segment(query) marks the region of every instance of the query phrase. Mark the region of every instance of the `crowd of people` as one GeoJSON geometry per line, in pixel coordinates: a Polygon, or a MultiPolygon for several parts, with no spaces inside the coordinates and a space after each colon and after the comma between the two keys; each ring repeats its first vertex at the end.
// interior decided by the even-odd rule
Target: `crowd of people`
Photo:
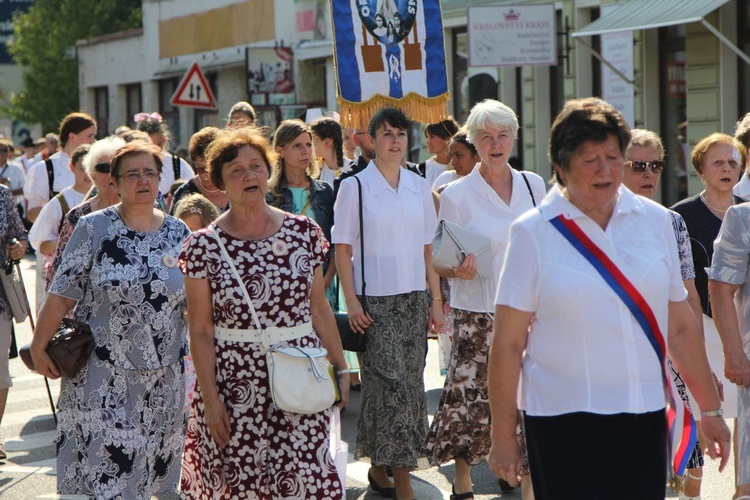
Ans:
{"type": "MultiPolygon", "coordinates": [[[[750,115],[739,121],[735,137],[715,132],[696,143],[690,160],[706,189],[668,209],[652,201],[666,165],[662,141],[654,131],[631,129],[614,107],[596,97],[569,101],[552,124],[548,151],[555,177],[549,181],[509,164],[520,126],[514,109],[492,99],[475,104],[463,125],[451,118],[425,125],[425,141],[431,157],[420,165],[407,161],[409,118],[398,108],[382,108],[362,128],[344,129],[334,118],[284,120],[273,132],[258,126],[253,108],[242,101],[231,108],[225,128],[203,127],[188,142],[189,163],[168,151],[169,131],[159,113],[138,113],[134,130],[123,126],[113,135],[96,141],[96,120],[84,113],[70,113],[37,153],[29,143],[17,161],[11,161],[12,143],[0,140],[1,261],[21,258],[30,244],[37,254],[38,318],[30,352],[37,372],[51,379],[62,376],[46,349],[65,316],[88,324],[95,338],[95,351],[74,377],[63,377],[58,403],[57,480],[59,494],[133,499],[178,491],[184,498],[345,498],[345,488],[329,448],[331,413],[346,408],[351,390],[362,390],[353,458],[369,462],[368,487],[385,498],[415,499],[410,471],[455,462],[451,499],[473,499],[472,468],[485,460],[499,478],[499,491],[521,486],[523,499],[615,498],[663,499],[670,479],[683,499],[699,499],[705,455],[728,462],[732,436],[722,417],[735,419],[737,500],[750,500],[750,351],[750,236],[748,221],[750,115]],[[338,402],[323,411],[298,413],[282,410],[275,401],[268,352],[283,348],[324,350],[340,392],[338,402]],[[452,226],[487,244],[481,252],[459,254],[457,263],[438,259],[436,230],[452,226]],[[424,376],[429,338],[437,338],[444,386],[433,420],[429,423],[424,376]],[[678,407],[699,423],[697,438],[673,453],[667,415],[678,407]],[[347,312],[350,329],[365,336],[365,352],[344,352],[332,312],[347,312]],[[611,486],[612,471],[626,471],[631,479],[611,486]]],[[[13,325],[6,297],[0,288],[0,352],[8,353],[13,325]]],[[[0,421],[11,382],[7,354],[0,357],[0,421]]]]}

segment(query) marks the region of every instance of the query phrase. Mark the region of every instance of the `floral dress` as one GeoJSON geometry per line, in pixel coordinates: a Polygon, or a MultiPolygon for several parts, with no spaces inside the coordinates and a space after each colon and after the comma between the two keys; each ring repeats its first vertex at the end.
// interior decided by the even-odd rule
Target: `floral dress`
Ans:
{"type": "Polygon", "coordinates": [[[184,277],[176,264],[180,249],[189,232],[183,222],[168,216],[160,228],[148,233],[134,231],[123,223],[114,208],[110,207],[81,218],[71,236],[49,292],[77,301],[73,318],[90,324],[96,343],[95,351],[86,366],[73,378],[63,378],[59,403],[57,449],[57,481],[59,493],[85,495],[96,498],[148,499],[160,493],[174,492],[178,489],[184,429],[183,405],[184,391],[182,360],[186,346],[184,277]]]}
{"type": "MultiPolygon", "coordinates": [[[[205,422],[205,407],[200,387],[196,390],[189,418],[184,452],[181,491],[184,498],[343,499],[344,491],[329,451],[329,433],[330,410],[310,415],[292,414],[275,409],[270,396],[265,351],[260,343],[216,340],[216,385],[229,414],[231,433],[228,445],[221,450],[212,438],[205,422]]],[[[188,278],[208,279],[212,296],[214,326],[237,329],[255,328],[239,286],[246,286],[262,327],[293,327],[310,321],[310,291],[315,270],[325,262],[328,245],[318,225],[309,218],[287,214],[278,232],[266,239],[251,241],[236,238],[217,227],[218,232],[244,283],[238,283],[209,228],[191,234],[180,257],[180,265],[188,278]]],[[[289,341],[289,345],[320,346],[320,341],[311,328],[309,335],[289,341]]]]}

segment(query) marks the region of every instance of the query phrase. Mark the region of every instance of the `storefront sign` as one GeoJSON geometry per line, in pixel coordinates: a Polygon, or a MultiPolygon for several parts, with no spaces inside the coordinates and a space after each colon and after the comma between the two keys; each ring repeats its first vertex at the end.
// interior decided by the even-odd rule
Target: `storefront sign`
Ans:
{"type": "MultiPolygon", "coordinates": [[[[635,111],[634,86],[615,73],[606,65],[602,63],[602,98],[619,110],[625,120],[631,127],[635,127],[635,111]]],[[[604,59],[614,66],[619,71],[630,80],[633,81],[634,71],[633,31],[626,31],[601,35],[601,53],[604,59]]],[[[621,4],[604,5],[600,8],[603,16],[619,8],[621,4]]]]}
{"type": "Polygon", "coordinates": [[[492,66],[521,66],[556,65],[558,59],[555,14],[554,4],[539,4],[538,5],[492,6],[470,7],[468,17],[469,53],[469,66],[475,67],[492,66]]]}
{"type": "Polygon", "coordinates": [[[326,20],[328,16],[326,10],[324,0],[294,0],[295,13],[295,32],[297,37],[296,41],[311,40],[322,40],[326,38],[328,34],[328,29],[326,20]]]}

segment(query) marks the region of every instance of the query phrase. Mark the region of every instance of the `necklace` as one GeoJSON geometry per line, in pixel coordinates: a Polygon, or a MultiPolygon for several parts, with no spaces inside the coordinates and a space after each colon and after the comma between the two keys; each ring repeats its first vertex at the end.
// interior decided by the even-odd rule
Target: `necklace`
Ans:
{"type": "Polygon", "coordinates": [[[212,190],[205,187],[201,180],[200,176],[197,176],[198,183],[199,183],[202,190],[209,194],[215,194],[221,191],[218,187],[212,190]]]}
{"type": "Polygon", "coordinates": [[[724,213],[728,210],[727,209],[721,210],[714,207],[709,204],[706,199],[703,193],[699,195],[703,203],[709,208],[714,211],[718,213],[724,213]]]}

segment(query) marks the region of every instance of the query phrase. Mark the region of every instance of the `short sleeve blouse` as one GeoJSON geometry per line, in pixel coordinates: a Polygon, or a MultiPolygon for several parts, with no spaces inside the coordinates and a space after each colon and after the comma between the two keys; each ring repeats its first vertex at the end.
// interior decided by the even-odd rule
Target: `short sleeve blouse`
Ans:
{"type": "Polygon", "coordinates": [[[189,231],[183,222],[168,215],[160,228],[155,231],[146,233],[135,231],[125,224],[114,209],[110,207],[81,218],[69,240],[49,292],[76,301],[74,319],[90,324],[96,343],[95,353],[101,359],[124,369],[157,369],[179,361],[186,351],[184,277],[176,265],[180,249],[189,231]]]}
{"type": "MultiPolygon", "coordinates": [[[[263,327],[292,327],[311,321],[309,303],[312,282],[316,268],[324,263],[329,245],[318,225],[308,218],[285,213],[285,218],[279,230],[273,235],[265,239],[249,241],[234,237],[219,227],[215,226],[242,279],[263,327]]],[[[219,327],[241,329],[255,328],[249,309],[244,302],[243,294],[228,263],[224,259],[211,231],[207,228],[191,234],[185,244],[180,257],[180,266],[188,278],[208,279],[212,295],[214,324],[219,327]]]]}

